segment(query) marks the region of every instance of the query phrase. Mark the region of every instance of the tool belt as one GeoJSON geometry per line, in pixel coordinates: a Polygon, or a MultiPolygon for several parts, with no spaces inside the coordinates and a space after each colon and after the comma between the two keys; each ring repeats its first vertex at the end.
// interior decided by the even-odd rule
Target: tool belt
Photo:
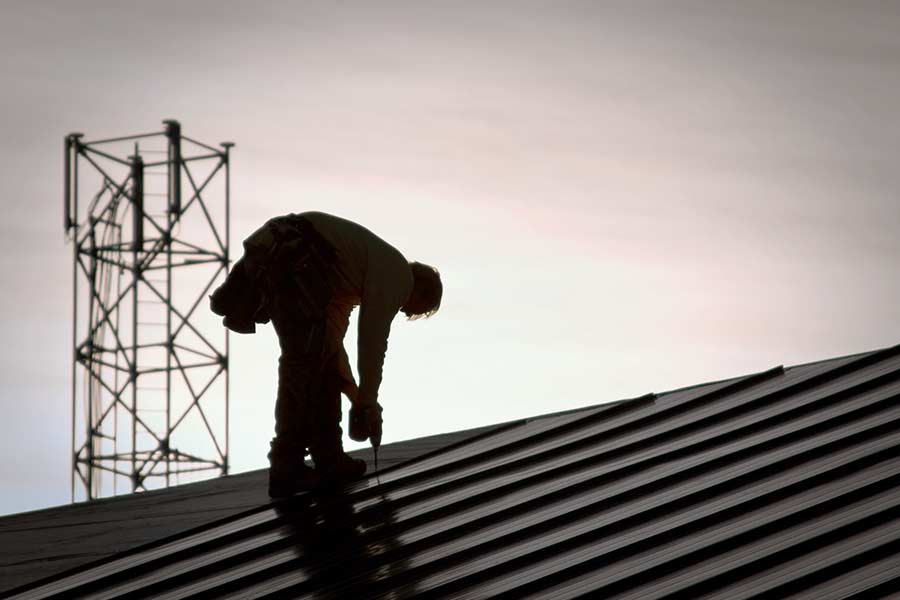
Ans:
{"type": "Polygon", "coordinates": [[[319,234],[308,220],[296,214],[273,218],[243,242],[244,256],[236,263],[223,284],[210,297],[212,311],[224,317],[223,324],[231,330],[240,333],[255,333],[255,323],[267,323],[269,319],[267,304],[274,295],[292,288],[299,292],[299,308],[308,320],[324,319],[333,292],[330,283],[330,275],[337,257],[335,249],[319,234]]]}

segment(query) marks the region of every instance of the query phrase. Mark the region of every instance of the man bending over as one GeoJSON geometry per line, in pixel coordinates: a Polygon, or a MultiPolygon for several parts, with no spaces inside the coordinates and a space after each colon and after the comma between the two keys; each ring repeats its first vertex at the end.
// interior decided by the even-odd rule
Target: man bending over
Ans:
{"type": "Polygon", "coordinates": [[[370,440],[376,448],[381,441],[382,423],[378,393],[391,322],[400,310],[411,320],[433,315],[441,305],[442,283],[436,268],[407,260],[398,250],[359,224],[320,211],[274,217],[244,241],[244,256],[234,266],[225,283],[211,295],[211,307],[234,332],[254,333],[256,323],[272,322],[280,343],[278,391],[275,408],[275,436],[271,442],[269,486],[270,498],[286,497],[324,482],[341,483],[357,479],[365,473],[366,461],[351,458],[343,451],[341,421],[341,393],[350,399],[350,438],[359,441],[370,440]],[[358,362],[359,386],[354,379],[343,343],[352,309],[358,305],[358,362]],[[315,470],[303,463],[307,453],[313,458],[315,470]]]}

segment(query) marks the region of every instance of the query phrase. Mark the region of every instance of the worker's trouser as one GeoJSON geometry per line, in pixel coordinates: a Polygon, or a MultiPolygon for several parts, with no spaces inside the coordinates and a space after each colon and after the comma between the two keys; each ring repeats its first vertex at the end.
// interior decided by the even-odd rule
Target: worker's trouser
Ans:
{"type": "Polygon", "coordinates": [[[267,224],[276,243],[264,253],[251,254],[251,264],[255,265],[258,280],[264,292],[264,307],[277,333],[281,350],[278,389],[275,410],[275,436],[270,457],[273,463],[289,463],[305,456],[307,449],[318,466],[326,465],[342,453],[340,396],[341,382],[336,366],[337,355],[325,353],[326,309],[331,296],[331,289],[327,281],[332,251],[305,220],[292,215],[270,220],[267,224]]]}
{"type": "Polygon", "coordinates": [[[270,317],[277,334],[281,350],[278,372],[278,388],[275,409],[275,439],[273,443],[273,459],[283,454],[299,454],[303,457],[307,448],[317,463],[326,462],[341,451],[341,420],[340,391],[341,381],[335,368],[336,356],[325,356],[325,319],[309,320],[298,307],[298,291],[292,282],[272,295],[269,301],[270,317]]]}

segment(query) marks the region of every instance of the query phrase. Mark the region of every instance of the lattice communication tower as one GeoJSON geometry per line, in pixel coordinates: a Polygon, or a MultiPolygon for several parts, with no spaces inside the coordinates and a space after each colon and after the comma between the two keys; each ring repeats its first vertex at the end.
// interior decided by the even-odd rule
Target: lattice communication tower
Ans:
{"type": "Polygon", "coordinates": [[[231,143],[223,143],[217,148],[183,136],[178,121],[166,120],[164,131],[87,142],[79,132],[65,137],[65,229],[74,246],[73,260],[72,501],[162,487],[228,472],[228,332],[207,308],[207,296],[227,271],[229,259],[229,159],[231,143]]]}

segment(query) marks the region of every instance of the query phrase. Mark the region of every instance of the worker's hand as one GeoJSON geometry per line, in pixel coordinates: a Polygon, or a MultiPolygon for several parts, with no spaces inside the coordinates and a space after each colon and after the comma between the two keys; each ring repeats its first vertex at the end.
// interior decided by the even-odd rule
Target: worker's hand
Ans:
{"type": "Polygon", "coordinates": [[[358,395],[359,391],[357,386],[352,382],[345,382],[342,389],[343,394],[350,400],[352,406],[358,404],[358,395]]]}
{"type": "Polygon", "coordinates": [[[370,441],[373,447],[376,449],[380,447],[382,436],[382,422],[383,424],[382,413],[383,409],[380,405],[376,403],[375,407],[371,408],[367,411],[368,424],[370,441]]]}
{"type": "Polygon", "coordinates": [[[361,442],[371,438],[372,445],[376,447],[380,445],[382,434],[382,407],[377,403],[372,406],[364,406],[359,404],[355,404],[351,407],[350,414],[350,420],[349,435],[352,440],[361,442]]]}

